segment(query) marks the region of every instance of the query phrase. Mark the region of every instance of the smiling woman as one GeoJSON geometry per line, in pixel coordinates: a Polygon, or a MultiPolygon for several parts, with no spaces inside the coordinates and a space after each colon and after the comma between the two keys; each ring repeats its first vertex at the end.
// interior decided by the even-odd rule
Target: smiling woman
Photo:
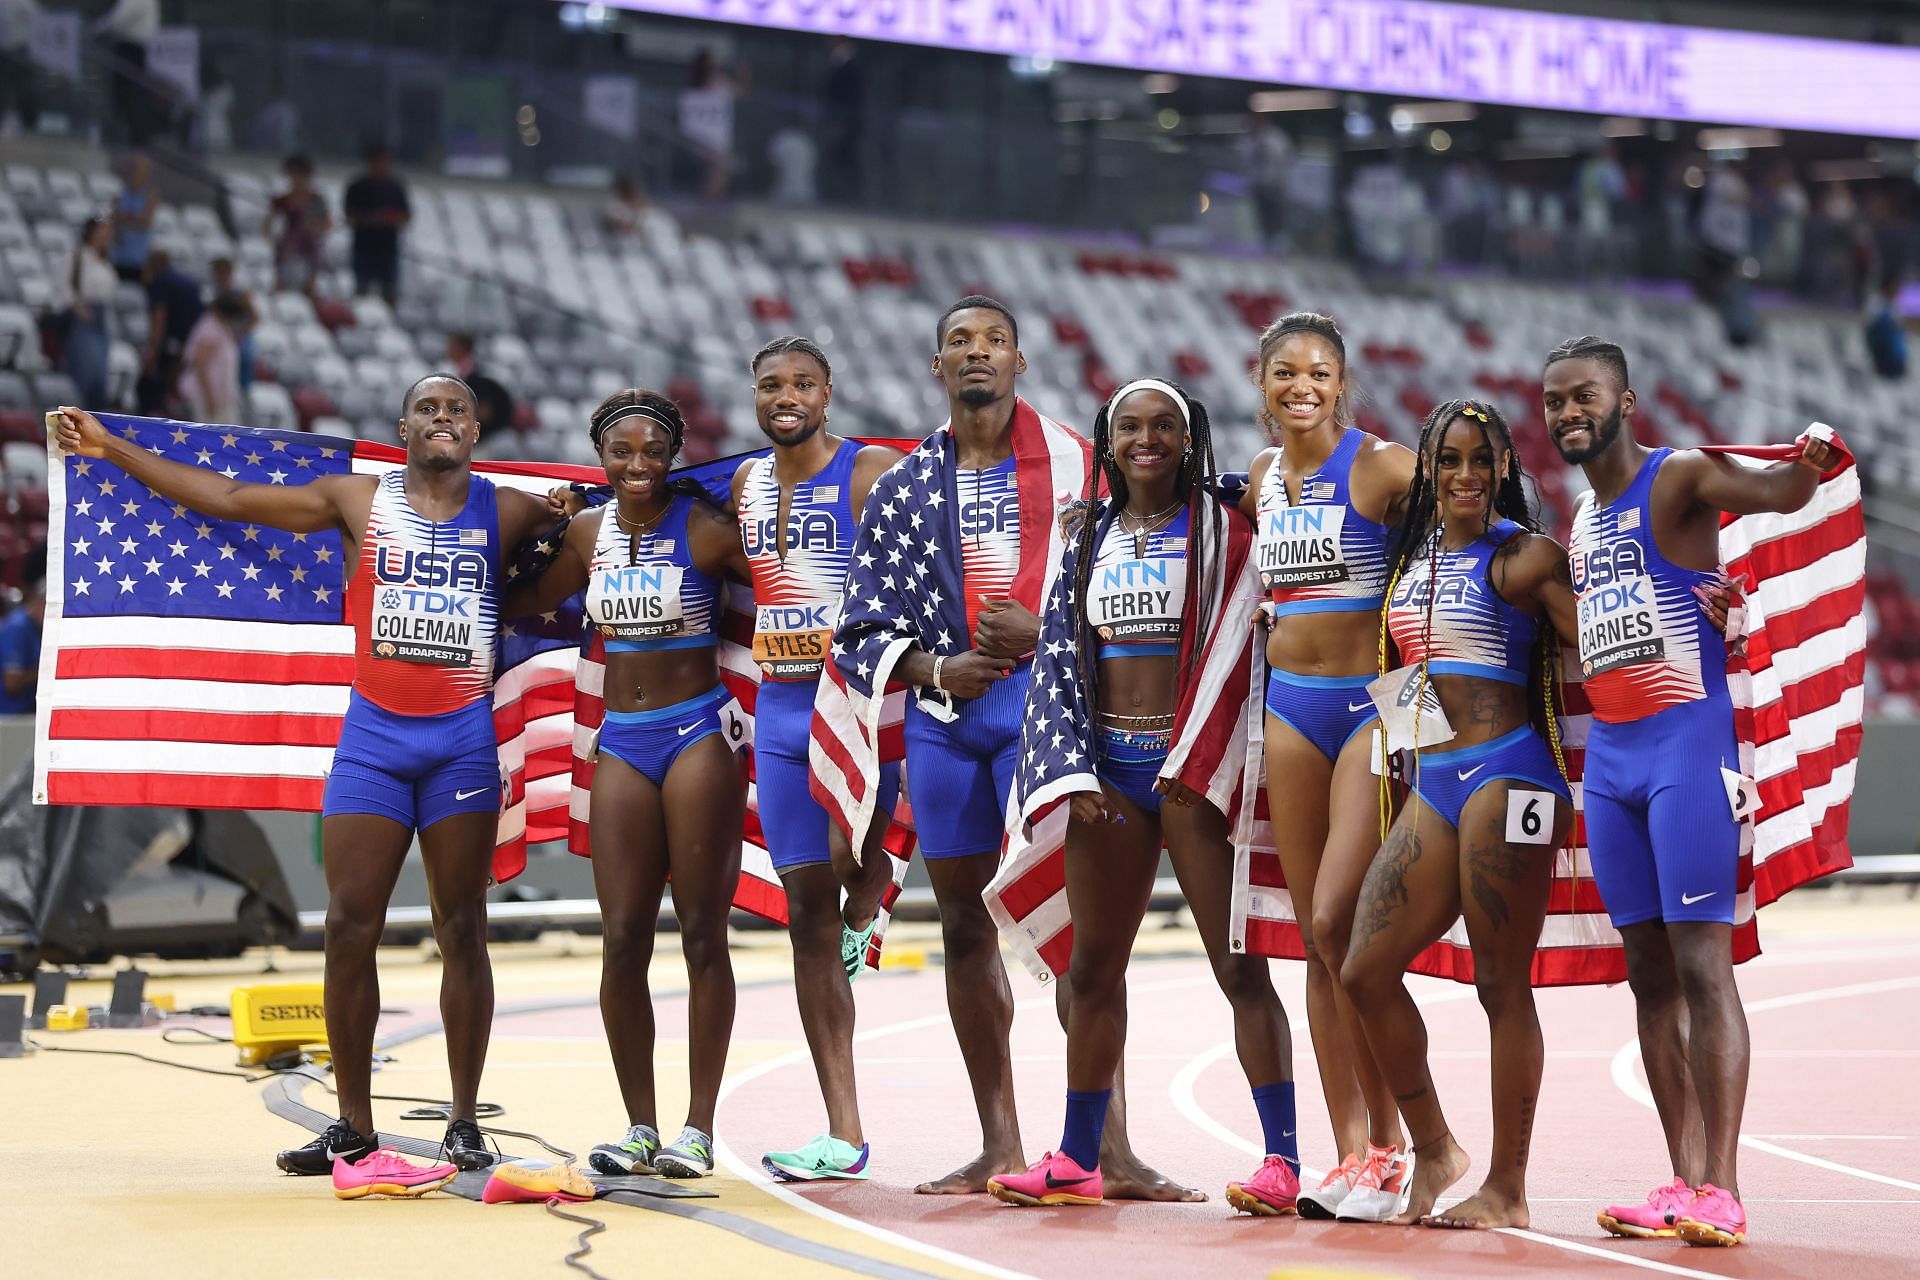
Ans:
{"type": "Polygon", "coordinates": [[[507,616],[547,612],[584,587],[587,614],[605,643],[605,720],[596,738],[590,848],[605,937],[601,1008],[628,1121],[623,1138],[594,1148],[592,1164],[603,1173],[653,1172],[686,1178],[711,1174],[715,1101],[732,1028],[735,989],[725,926],[740,865],[745,776],[721,721],[725,700],[715,651],[724,578],[749,579],[735,521],[701,488],[668,476],[686,434],[679,406],[656,391],[630,387],[607,398],[592,414],[590,432],[613,490],[614,502],[573,519],[554,564],[536,581],[519,583],[507,593],[507,616]],[[692,1090],[685,1127],[676,1141],[663,1146],[658,1130],[653,1071],[654,1027],[647,977],[659,907],[669,873],[693,995],[692,1090]]]}

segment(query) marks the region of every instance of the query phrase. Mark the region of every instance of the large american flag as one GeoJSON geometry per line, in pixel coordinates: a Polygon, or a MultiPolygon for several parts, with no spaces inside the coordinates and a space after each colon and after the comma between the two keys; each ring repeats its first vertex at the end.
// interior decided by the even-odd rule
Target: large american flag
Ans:
{"type": "MultiPolygon", "coordinates": [[[[930,653],[950,655],[973,648],[967,625],[960,546],[947,532],[957,526],[955,446],[949,424],[941,427],[876,481],[863,512],[831,652],[817,696],[809,750],[812,790],[838,826],[858,843],[872,821],[880,760],[894,756],[906,693],[888,684],[902,654],[915,645],[930,653]]],[[[1020,565],[1009,594],[1037,614],[1065,551],[1057,512],[1083,490],[1089,449],[1084,438],[1018,400],[1011,427],[1020,529],[1020,565]]]]}
{"type": "MultiPolygon", "coordinates": [[[[1860,741],[1865,657],[1864,596],[1865,542],[1858,476],[1851,455],[1844,455],[1800,512],[1723,517],[1720,554],[1732,577],[1745,580],[1743,642],[1730,657],[1728,673],[1745,773],[1756,780],[1760,810],[1743,828],[1734,947],[1736,961],[1759,954],[1756,911],[1794,888],[1851,865],[1845,834],[1860,741]]],[[[1262,779],[1251,791],[1251,823],[1236,823],[1236,877],[1229,945],[1261,956],[1303,958],[1295,909],[1273,846],[1273,820],[1261,763],[1264,656],[1251,644],[1254,695],[1241,706],[1247,779],[1262,779]]],[[[1014,828],[989,900],[1004,935],[1033,974],[1043,981],[1064,970],[1072,947],[1060,848],[1067,815],[1062,804],[1027,831],[1014,828]]],[[[1535,986],[1613,983],[1625,980],[1624,954],[1593,880],[1583,818],[1577,815],[1571,847],[1558,851],[1548,914],[1531,970],[1535,986]]],[[[1590,709],[1581,690],[1577,656],[1567,651],[1561,665],[1563,746],[1578,803],[1590,709]]],[[[1463,924],[1457,921],[1446,937],[1416,957],[1412,972],[1472,982],[1474,962],[1463,924]]],[[[1213,643],[1195,686],[1228,689],[1245,652],[1213,643]]],[[[1716,449],[1748,467],[1766,466],[1796,454],[1797,446],[1716,449]]],[[[1234,719],[1216,709],[1215,735],[1234,719]]],[[[1215,797],[1229,816],[1230,788],[1215,797]]],[[[1215,640],[1241,639],[1217,627],[1215,640]]],[[[1182,767],[1171,761],[1163,777],[1182,767]]]]}
{"type": "MultiPolygon", "coordinates": [[[[46,619],[36,727],[35,800],[44,803],[318,811],[353,676],[353,630],[344,617],[345,558],[338,533],[296,534],[209,519],[157,496],[108,462],[56,455],[52,458],[46,619]]],[[[584,752],[601,717],[598,646],[584,655],[581,601],[578,596],[551,614],[502,625],[493,715],[510,788],[496,846],[496,877],[504,880],[524,869],[527,845],[562,840],[582,853],[591,767],[584,752]]],[[[102,414],[107,429],[157,454],[255,483],[295,485],[324,474],[378,474],[405,464],[398,447],[301,433],[102,414]]],[[[746,657],[752,621],[750,596],[738,589],[729,597],[720,655],[725,678],[749,720],[759,669],[746,657]]],[[[751,791],[738,906],[781,923],[785,899],[760,838],[751,791]]],[[[541,496],[556,482],[605,483],[597,469],[545,464],[475,463],[476,473],[541,496]]],[[[557,530],[522,549],[508,576],[541,570],[559,548],[557,530]]],[[[723,497],[741,455],[682,470],[723,497]]],[[[886,840],[896,859],[896,889],[914,845],[910,827],[896,822],[886,840]]]]}
{"type": "MultiPolygon", "coordinates": [[[[1275,859],[1249,856],[1265,789],[1260,771],[1263,656],[1251,623],[1262,594],[1253,564],[1251,526],[1228,504],[1205,492],[1197,498],[1190,520],[1189,548],[1205,523],[1219,529],[1221,553],[1209,562],[1206,582],[1191,578],[1183,619],[1174,741],[1161,776],[1178,779],[1211,802],[1228,818],[1236,863],[1231,946],[1246,949],[1248,918],[1269,909],[1268,890],[1282,890],[1275,859]],[[1209,627],[1199,626],[1203,598],[1209,627]]],[[[1065,887],[1064,844],[1072,795],[1101,787],[1094,769],[1095,731],[1080,677],[1073,575],[1079,548],[1072,547],[1049,597],[1028,700],[1018,773],[1001,866],[984,898],[1006,941],[1035,977],[1043,982],[1064,971],[1071,957],[1072,931],[1065,887]]]]}

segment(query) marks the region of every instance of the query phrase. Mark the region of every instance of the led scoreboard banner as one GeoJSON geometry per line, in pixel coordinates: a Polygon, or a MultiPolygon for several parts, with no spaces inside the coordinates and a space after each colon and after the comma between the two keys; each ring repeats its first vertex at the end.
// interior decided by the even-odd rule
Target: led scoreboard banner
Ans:
{"type": "Polygon", "coordinates": [[[1920,139],[1920,49],[1408,0],[609,0],[618,7],[668,16],[1191,75],[1607,114],[1920,139]]]}

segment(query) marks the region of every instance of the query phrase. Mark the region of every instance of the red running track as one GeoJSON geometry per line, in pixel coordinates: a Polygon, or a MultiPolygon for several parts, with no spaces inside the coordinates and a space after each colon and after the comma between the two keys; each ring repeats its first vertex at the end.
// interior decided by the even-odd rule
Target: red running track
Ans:
{"type": "MultiPolygon", "coordinates": [[[[1780,941],[1739,973],[1756,1050],[1741,1165],[1752,1243],[1733,1250],[1702,1249],[1671,1241],[1613,1242],[1593,1223],[1599,1205],[1638,1199],[1669,1174],[1634,1042],[1631,998],[1624,987],[1540,992],[1548,1059],[1530,1172],[1531,1232],[1467,1233],[1239,1217],[1220,1198],[1226,1180],[1251,1174],[1258,1162],[1255,1115],[1231,1048],[1228,1010],[1199,958],[1140,959],[1132,969],[1128,1092],[1135,1149],[1167,1173],[1208,1191],[1212,1201],[1197,1205],[1110,1204],[1096,1208],[1015,1209],[981,1197],[939,1198],[912,1195],[915,1182],[944,1173],[978,1152],[978,1125],[945,1010],[941,971],[870,976],[859,985],[861,1101],[876,1168],[872,1182],[775,1189],[851,1226],[993,1274],[1107,1280],[1180,1271],[1225,1280],[1297,1265],[1409,1277],[1481,1277],[1526,1271],[1575,1276],[1920,1277],[1920,1102],[1906,1081],[1920,1061],[1920,938],[1855,935],[1780,941]]],[[[722,1097],[722,1157],[758,1180],[761,1151],[799,1145],[825,1125],[805,1050],[734,1072],[722,1097]]],[[[1469,987],[1414,979],[1431,1032],[1434,1074],[1457,1138],[1481,1162],[1489,1142],[1486,1025],[1469,987]]],[[[1048,991],[1016,972],[1015,1072],[1025,1144],[1031,1157],[1057,1144],[1064,1091],[1064,1045],[1048,991]]],[[[1333,1152],[1304,1024],[1300,965],[1276,961],[1275,976],[1294,1019],[1303,1159],[1323,1169],[1333,1152]]],[[[801,1038],[790,987],[742,990],[735,1033],[746,1039],[801,1038]]],[[[505,1022],[501,1031],[558,1032],[569,1014],[505,1022]]],[[[680,1035],[684,1005],[662,1007],[660,1034],[680,1035]]],[[[1473,1169],[1443,1206],[1479,1185],[1473,1169]]]]}

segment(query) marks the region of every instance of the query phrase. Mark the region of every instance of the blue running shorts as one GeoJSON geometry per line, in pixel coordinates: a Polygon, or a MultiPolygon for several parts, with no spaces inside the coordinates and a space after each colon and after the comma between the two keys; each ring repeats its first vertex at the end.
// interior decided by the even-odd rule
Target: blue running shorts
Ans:
{"type": "Polygon", "coordinates": [[[1335,677],[1303,676],[1277,669],[1270,670],[1265,701],[1267,711],[1297,731],[1331,761],[1336,761],[1345,745],[1356,734],[1377,719],[1378,713],[1366,689],[1373,676],[1335,677]]]}
{"type": "Polygon", "coordinates": [[[922,857],[936,859],[1000,850],[1005,814],[1013,785],[1032,663],[1019,664],[978,698],[959,706],[956,720],[944,723],[920,708],[918,701],[909,697],[904,725],[907,782],[922,857]]]}
{"type": "Polygon", "coordinates": [[[422,830],[447,817],[468,813],[501,811],[505,790],[500,767],[490,699],[482,698],[456,711],[430,716],[399,715],[381,708],[354,691],[323,792],[322,815],[369,814],[384,817],[412,830],[422,830]]]}
{"type": "Polygon", "coordinates": [[[723,733],[718,711],[729,700],[724,686],[718,684],[708,692],[676,704],[644,712],[607,711],[598,738],[598,750],[618,758],[660,787],[674,762],[690,746],[708,736],[723,733]]]}
{"type": "Polygon", "coordinates": [[[1421,752],[1416,761],[1414,789],[1422,801],[1457,830],[1464,806],[1478,790],[1491,782],[1504,779],[1526,782],[1570,800],[1570,790],[1558,771],[1550,746],[1530,725],[1524,725],[1494,740],[1447,752],[1421,752]]]}
{"type": "MultiPolygon", "coordinates": [[[[830,862],[829,815],[811,794],[808,743],[817,681],[805,680],[781,681],[763,680],[757,692],[754,710],[754,754],[756,806],[764,843],[777,871],[830,862]]],[[[875,814],[888,816],[894,810],[899,793],[900,767],[897,761],[881,765],[875,814]]]]}

